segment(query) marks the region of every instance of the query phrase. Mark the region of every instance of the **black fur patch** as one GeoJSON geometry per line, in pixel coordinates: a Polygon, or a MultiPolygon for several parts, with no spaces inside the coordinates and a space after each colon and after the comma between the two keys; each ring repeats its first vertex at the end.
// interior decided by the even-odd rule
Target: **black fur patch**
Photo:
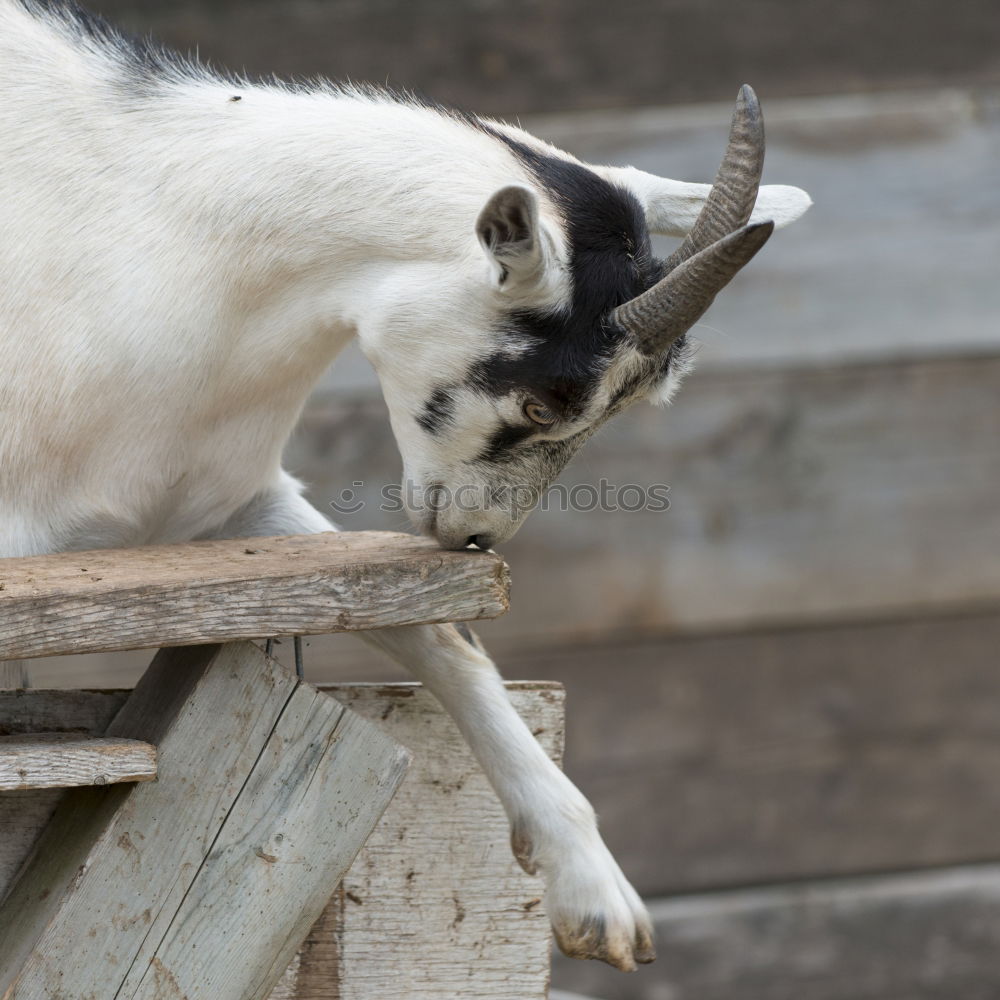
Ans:
{"type": "Polygon", "coordinates": [[[538,428],[528,425],[513,425],[504,423],[491,437],[477,457],[478,461],[493,462],[501,460],[509,451],[513,447],[534,434],[538,428]]]}
{"type": "Polygon", "coordinates": [[[425,404],[422,413],[416,418],[417,422],[424,430],[433,435],[440,433],[442,429],[454,420],[454,399],[451,389],[444,387],[437,387],[425,404]]]}
{"type": "Polygon", "coordinates": [[[500,395],[524,388],[570,419],[584,408],[603,376],[608,362],[622,343],[623,332],[607,320],[610,310],[643,292],[663,276],[663,264],[653,258],[643,210],[633,193],[610,183],[585,166],[530,147],[485,122],[481,127],[508,147],[525,164],[562,213],[568,238],[573,291],[570,311],[557,313],[528,310],[514,311],[506,316],[499,332],[529,343],[530,349],[515,356],[500,351],[476,363],[468,373],[469,382],[483,392],[500,395]]]}

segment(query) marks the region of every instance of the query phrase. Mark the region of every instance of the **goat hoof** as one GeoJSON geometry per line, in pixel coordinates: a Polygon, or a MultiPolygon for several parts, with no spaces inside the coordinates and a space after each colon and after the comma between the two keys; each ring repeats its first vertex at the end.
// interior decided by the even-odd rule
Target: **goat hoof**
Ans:
{"type": "Polygon", "coordinates": [[[648,928],[639,927],[631,936],[623,927],[610,928],[606,921],[599,917],[590,917],[571,927],[554,925],[556,942],[564,954],[571,958],[600,960],[623,972],[635,972],[638,963],[652,963],[656,958],[648,928]]]}
{"type": "Polygon", "coordinates": [[[547,882],[547,904],[557,944],[568,957],[600,960],[624,972],[634,971],[638,965],[655,961],[651,921],[641,899],[626,879],[604,845],[599,842],[589,850],[570,854],[563,865],[556,865],[549,872],[542,866],[547,882]]]}

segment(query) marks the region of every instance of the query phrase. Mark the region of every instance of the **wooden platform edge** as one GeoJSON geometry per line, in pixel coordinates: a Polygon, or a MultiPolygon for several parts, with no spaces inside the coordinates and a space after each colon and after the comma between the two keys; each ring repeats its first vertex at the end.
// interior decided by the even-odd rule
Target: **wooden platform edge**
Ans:
{"type": "Polygon", "coordinates": [[[67,553],[0,561],[0,661],[51,655],[214,643],[281,635],[304,635],[496,617],[509,609],[509,574],[504,560],[493,552],[443,550],[427,539],[389,532],[329,533],[313,535],[197,542],[166,546],[67,553]]]}

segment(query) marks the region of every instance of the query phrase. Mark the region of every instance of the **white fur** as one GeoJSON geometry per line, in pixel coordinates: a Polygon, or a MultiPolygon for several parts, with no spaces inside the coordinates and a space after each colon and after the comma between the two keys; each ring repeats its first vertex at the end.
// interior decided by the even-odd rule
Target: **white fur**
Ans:
{"type": "MultiPolygon", "coordinates": [[[[542,194],[529,199],[545,260],[544,279],[514,289],[499,286],[496,260],[477,240],[475,221],[493,193],[506,186],[534,187],[522,167],[496,139],[442,114],[366,93],[329,89],[304,95],[275,86],[233,85],[193,69],[144,87],[128,76],[117,53],[9,0],[0,0],[0,276],[0,557],[214,537],[325,531],[333,526],[299,495],[300,487],[281,467],[281,451],[315,382],[351,336],[357,336],[380,376],[407,473],[431,474],[442,461],[412,419],[436,379],[459,378],[473,359],[491,350],[490,323],[516,294],[532,305],[558,306],[569,293],[561,220],[542,194]]],[[[452,712],[549,883],[549,909],[563,942],[628,968],[649,927],[641,904],[602,843],[589,804],[543,754],[511,707],[491,661],[448,626],[378,632],[370,637],[415,672],[452,712]]],[[[707,192],[634,173],[627,175],[663,231],[683,230],[707,192]]],[[[784,219],[802,208],[801,198],[777,197],[771,208],[784,219]]]]}

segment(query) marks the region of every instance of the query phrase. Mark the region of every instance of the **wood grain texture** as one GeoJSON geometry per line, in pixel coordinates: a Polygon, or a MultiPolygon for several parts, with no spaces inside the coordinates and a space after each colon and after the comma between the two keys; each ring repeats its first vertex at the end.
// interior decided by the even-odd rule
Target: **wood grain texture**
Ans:
{"type": "MultiPolygon", "coordinates": [[[[498,801],[454,726],[431,696],[415,684],[331,686],[325,689],[363,716],[374,720],[413,753],[413,762],[405,781],[312,932],[271,1000],[441,1000],[445,998],[541,1000],[547,996],[550,938],[540,879],[525,875],[510,855],[508,825],[498,801]]],[[[513,702],[551,756],[560,758],[563,735],[563,697],[558,685],[525,682],[507,685],[513,702]]]]}
{"type": "Polygon", "coordinates": [[[554,976],[561,986],[594,997],[613,997],[617,1000],[719,1000],[995,1000],[1000,972],[1000,864],[988,864],[951,869],[788,885],[650,902],[660,960],[625,978],[598,964],[557,959],[554,976]]]}
{"type": "Polygon", "coordinates": [[[507,567],[497,555],[475,551],[450,552],[410,535],[366,532],[186,543],[182,545],[56,554],[32,558],[0,560],[0,659],[169,645],[189,645],[274,635],[313,634],[408,624],[473,619],[502,614],[507,608],[507,567]]]}
{"type": "Polygon", "coordinates": [[[90,997],[237,1000],[267,993],[308,928],[308,915],[319,910],[336,883],[344,856],[352,857],[400,780],[406,754],[372,726],[358,722],[342,730],[344,708],[298,680],[248,643],[162,651],[109,727],[108,736],[144,737],[159,744],[161,773],[157,783],[66,791],[0,910],[0,994],[7,1000],[90,997]],[[213,911],[212,900],[231,891],[244,894],[248,906],[234,909],[226,926],[234,940],[209,944],[210,928],[202,927],[200,942],[211,952],[243,949],[241,969],[257,983],[255,995],[240,974],[204,993],[198,948],[176,949],[197,924],[196,898],[213,911]],[[340,759],[359,765],[364,794],[359,802],[356,775],[342,784],[328,773],[340,759]],[[307,786],[331,786],[335,794],[314,800],[307,786]]]}
{"type": "Polygon", "coordinates": [[[149,963],[138,960],[117,995],[132,1000],[227,1000],[264,1000],[279,980],[405,774],[409,755],[374,727],[326,695],[304,685],[297,687],[213,844],[212,849],[149,963]]]}
{"type": "Polygon", "coordinates": [[[157,772],[157,755],[155,747],[143,741],[79,736],[67,734],[39,733],[19,736],[0,736],[0,792],[35,789],[64,788],[92,785],[101,786],[111,784],[154,780],[157,772]]]}

